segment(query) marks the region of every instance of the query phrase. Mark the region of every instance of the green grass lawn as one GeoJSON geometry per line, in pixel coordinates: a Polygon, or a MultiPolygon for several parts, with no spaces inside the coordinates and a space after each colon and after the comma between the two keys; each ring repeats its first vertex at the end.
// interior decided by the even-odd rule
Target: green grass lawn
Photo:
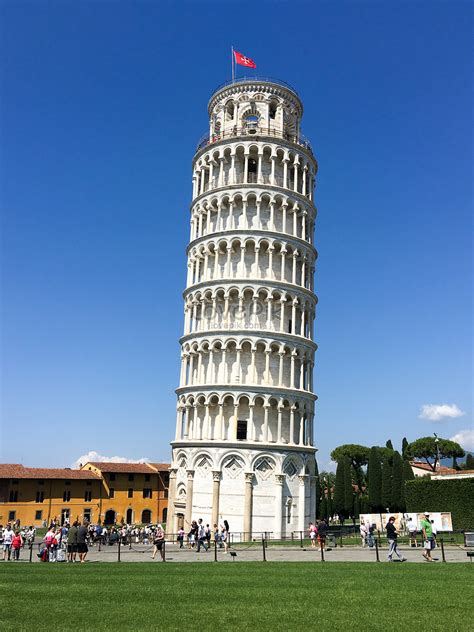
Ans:
{"type": "Polygon", "coordinates": [[[365,630],[426,629],[463,631],[472,629],[472,596],[474,565],[466,564],[449,565],[336,563],[320,564],[296,563],[168,563],[59,565],[2,563],[0,567],[0,590],[3,606],[0,610],[0,628],[19,631],[116,630],[247,630],[347,630],[359,626],[365,630]]]}

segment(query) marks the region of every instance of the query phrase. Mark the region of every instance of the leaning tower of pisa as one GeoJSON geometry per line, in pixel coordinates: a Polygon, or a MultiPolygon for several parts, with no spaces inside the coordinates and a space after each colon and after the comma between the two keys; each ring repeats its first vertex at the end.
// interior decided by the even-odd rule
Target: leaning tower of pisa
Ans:
{"type": "Polygon", "coordinates": [[[175,439],[172,443],[168,530],[187,529],[193,519],[201,518],[212,526],[227,518],[235,538],[249,539],[265,531],[276,537],[304,528],[315,516],[315,449],[313,441],[314,402],[313,383],[314,352],[313,325],[317,300],[312,283],[317,254],[312,241],[316,214],[313,197],[317,164],[310,145],[299,130],[303,107],[296,91],[282,81],[254,78],[237,80],[216,89],[208,104],[210,131],[198,145],[193,162],[193,197],[191,207],[187,284],[184,293],[184,334],[181,340],[181,366],[175,439]]]}

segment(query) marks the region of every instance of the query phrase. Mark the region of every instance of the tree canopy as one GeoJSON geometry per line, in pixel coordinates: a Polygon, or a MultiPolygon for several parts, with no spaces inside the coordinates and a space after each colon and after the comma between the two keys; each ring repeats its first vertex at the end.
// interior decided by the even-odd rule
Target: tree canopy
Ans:
{"type": "Polygon", "coordinates": [[[438,449],[440,459],[458,457],[460,458],[464,456],[465,452],[459,444],[451,440],[439,438],[437,439],[434,437],[422,437],[409,444],[406,449],[406,456],[411,459],[415,458],[420,459],[424,459],[433,471],[435,471],[438,457],[438,449]]]}

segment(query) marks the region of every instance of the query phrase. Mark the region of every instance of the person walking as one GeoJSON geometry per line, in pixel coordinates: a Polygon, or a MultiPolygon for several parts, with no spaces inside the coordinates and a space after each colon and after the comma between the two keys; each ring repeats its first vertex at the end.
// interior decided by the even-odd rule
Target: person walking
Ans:
{"type": "Polygon", "coordinates": [[[424,544],[423,545],[424,551],[422,555],[427,561],[432,562],[434,561],[431,555],[431,550],[434,549],[435,545],[433,534],[433,530],[429,512],[425,512],[424,517],[425,518],[420,521],[420,525],[422,529],[423,539],[424,544]]]}
{"type": "Polygon", "coordinates": [[[391,516],[386,526],[387,537],[389,545],[388,557],[388,561],[391,562],[393,561],[392,557],[394,553],[397,555],[401,562],[406,561],[406,558],[404,558],[398,549],[397,542],[398,533],[395,524],[395,517],[391,516]]]}
{"type": "Polygon", "coordinates": [[[198,521],[198,536],[197,549],[197,553],[201,552],[200,551],[201,546],[203,547],[206,552],[207,552],[208,548],[205,527],[201,518],[198,521]]]}
{"type": "Polygon", "coordinates": [[[155,559],[157,553],[159,550],[161,559],[164,563],[165,559],[165,533],[161,524],[158,524],[156,530],[154,534],[153,541],[154,548],[153,550],[152,559],[155,559]]]}

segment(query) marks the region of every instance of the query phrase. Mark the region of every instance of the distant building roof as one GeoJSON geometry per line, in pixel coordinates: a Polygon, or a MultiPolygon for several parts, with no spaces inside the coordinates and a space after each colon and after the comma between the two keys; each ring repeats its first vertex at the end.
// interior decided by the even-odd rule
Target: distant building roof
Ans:
{"type": "Polygon", "coordinates": [[[94,472],[87,470],[81,470],[66,468],[34,468],[26,467],[20,464],[0,464],[0,478],[19,479],[83,479],[91,479],[98,480],[100,477],[94,472]]]}
{"type": "Polygon", "coordinates": [[[435,470],[433,470],[428,463],[424,462],[414,461],[410,461],[410,465],[415,468],[423,470],[433,474],[450,474],[455,473],[458,471],[447,466],[437,465],[435,470]]]}
{"type": "Polygon", "coordinates": [[[87,470],[91,466],[105,473],[130,473],[145,474],[156,473],[156,471],[165,471],[169,470],[170,464],[162,463],[126,463],[104,462],[88,462],[82,466],[82,470],[87,470]]]}

